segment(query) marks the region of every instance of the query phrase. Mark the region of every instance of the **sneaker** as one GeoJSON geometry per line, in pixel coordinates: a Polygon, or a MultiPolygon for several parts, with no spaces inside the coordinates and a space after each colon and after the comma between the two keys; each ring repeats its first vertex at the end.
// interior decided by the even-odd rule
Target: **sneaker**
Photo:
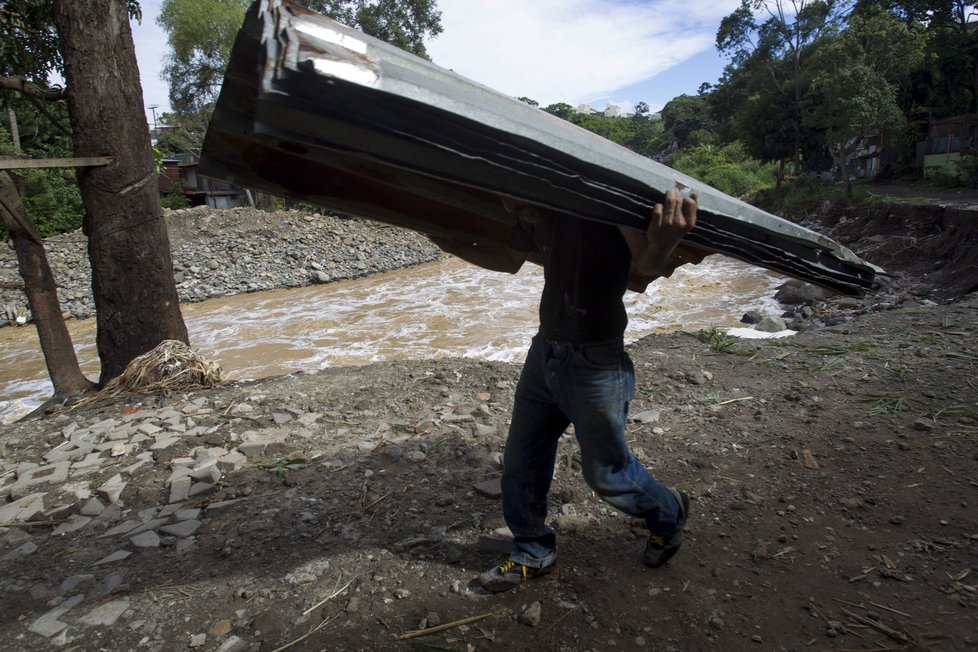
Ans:
{"type": "Polygon", "coordinates": [[[689,499],[687,494],[674,488],[669,488],[681,505],[681,511],[677,529],[672,534],[666,535],[650,534],[643,557],[644,563],[653,568],[657,568],[663,565],[677,553],[682,543],[682,535],[689,511],[689,499]]]}
{"type": "Polygon", "coordinates": [[[525,566],[509,559],[480,574],[478,580],[482,587],[490,592],[502,592],[519,586],[524,581],[548,574],[554,569],[554,564],[539,569],[525,566]]]}

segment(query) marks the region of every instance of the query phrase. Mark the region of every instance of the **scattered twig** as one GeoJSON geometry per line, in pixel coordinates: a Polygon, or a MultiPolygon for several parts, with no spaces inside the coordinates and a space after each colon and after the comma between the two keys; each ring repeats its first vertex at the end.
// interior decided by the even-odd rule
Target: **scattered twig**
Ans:
{"type": "Polygon", "coordinates": [[[309,637],[331,621],[338,617],[339,613],[325,619],[314,628],[302,636],[272,651],[273,652],[281,652],[299,643],[309,637]]]}
{"type": "Polygon", "coordinates": [[[890,612],[907,618],[911,618],[912,616],[908,614],[903,612],[881,604],[873,602],[869,602],[869,604],[876,607],[890,612]]]}
{"type": "Polygon", "coordinates": [[[878,621],[868,617],[860,615],[846,609],[841,610],[852,618],[863,624],[873,628],[895,640],[905,643],[909,641],[910,637],[904,633],[889,627],[878,621]]]}
{"type": "Polygon", "coordinates": [[[754,396],[747,396],[743,397],[729,399],[716,404],[719,406],[724,405],[736,402],[749,400],[753,400],[754,396]]]}
{"type": "Polygon", "coordinates": [[[420,630],[414,630],[406,632],[396,637],[395,640],[404,640],[414,638],[439,632],[465,625],[490,617],[492,613],[485,613],[485,614],[474,616],[437,626],[420,630]]]}
{"type": "Polygon", "coordinates": [[[555,621],[544,631],[544,635],[577,610],[579,605],[574,605],[573,608],[569,609],[566,613],[555,621]]]}
{"type": "Polygon", "coordinates": [[[302,616],[306,616],[337,596],[347,589],[355,580],[357,576],[353,576],[344,586],[337,589],[331,594],[313,606],[303,612],[302,616]]]}

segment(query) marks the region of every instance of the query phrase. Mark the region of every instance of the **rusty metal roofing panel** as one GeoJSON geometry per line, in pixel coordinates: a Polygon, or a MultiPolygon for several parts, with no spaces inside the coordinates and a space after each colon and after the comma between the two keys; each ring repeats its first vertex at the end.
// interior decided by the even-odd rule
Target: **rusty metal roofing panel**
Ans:
{"type": "Polygon", "coordinates": [[[647,226],[653,206],[669,188],[692,189],[699,196],[700,220],[684,241],[707,252],[717,252],[850,294],[870,288],[880,271],[831,239],[770,214],[576,126],[284,0],[262,0],[253,5],[236,40],[225,80],[204,144],[200,172],[232,183],[423,231],[445,249],[492,270],[516,271],[524,261],[524,255],[509,248],[515,218],[503,209],[500,194],[564,214],[640,228],[647,226]]]}

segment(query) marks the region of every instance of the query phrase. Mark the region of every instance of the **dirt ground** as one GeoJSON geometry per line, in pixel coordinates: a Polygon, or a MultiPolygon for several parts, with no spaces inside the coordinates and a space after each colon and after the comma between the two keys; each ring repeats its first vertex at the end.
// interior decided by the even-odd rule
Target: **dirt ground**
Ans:
{"type": "MultiPolygon", "coordinates": [[[[146,397],[0,428],[3,462],[35,461],[66,439],[64,432],[114,420],[163,418],[167,410],[195,433],[153,453],[151,462],[129,472],[119,507],[72,533],[51,534],[72,509],[0,531],[0,648],[26,650],[526,650],[978,650],[978,295],[949,292],[915,271],[898,282],[913,289],[899,305],[783,340],[733,340],[717,332],[650,336],[631,346],[638,387],[628,434],[634,451],[662,480],[690,492],[692,503],[684,549],[663,569],[651,570],[639,563],[644,541],[641,525],[598,501],[581,479],[572,434],[562,440],[550,504],[562,547],[557,572],[500,595],[487,595],[472,580],[507,549],[498,499],[499,464],[519,365],[454,360],[389,363],[292,375],[187,394],[146,397]],[[105,534],[123,520],[149,521],[168,503],[167,479],[182,457],[206,449],[233,449],[262,436],[271,443],[181,508],[201,509],[198,528],[191,537],[163,536],[158,546],[139,547],[105,534]],[[112,563],[98,563],[120,548],[132,554],[112,563]],[[121,604],[112,619],[97,608],[121,604]],[[23,555],[24,540],[37,548],[23,555]]],[[[978,252],[943,256],[943,245],[923,251],[921,243],[937,243],[925,218],[906,261],[926,263],[931,272],[978,259],[978,252]]],[[[118,471],[102,466],[89,481],[96,487],[118,471]]],[[[857,228],[852,215],[832,218],[836,228],[857,228]]],[[[817,311],[845,313],[831,303],[812,306],[817,311]]]]}

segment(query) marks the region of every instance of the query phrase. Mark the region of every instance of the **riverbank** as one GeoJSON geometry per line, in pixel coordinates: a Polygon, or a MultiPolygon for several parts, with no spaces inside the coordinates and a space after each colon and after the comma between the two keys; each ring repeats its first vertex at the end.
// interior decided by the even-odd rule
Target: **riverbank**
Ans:
{"type": "Polygon", "coordinates": [[[519,365],[457,359],[373,364],[232,384],[206,391],[136,398],[0,428],[0,647],[10,649],[272,650],[308,635],[290,650],[412,650],[395,636],[473,617],[481,620],[430,633],[423,641],[447,650],[763,650],[898,648],[918,650],[965,650],[978,645],[978,481],[978,405],[975,398],[978,296],[947,305],[904,305],[782,340],[736,342],[677,333],[647,337],[629,348],[639,376],[628,436],[634,450],[664,481],[687,489],[694,500],[684,548],[666,569],[641,567],[642,528],[597,500],[581,479],[572,437],[561,441],[552,497],[552,521],[563,540],[559,571],[505,595],[486,596],[471,580],[507,547],[498,496],[500,461],[519,365]]]}
{"type": "MultiPolygon", "coordinates": [[[[298,287],[360,277],[435,260],[441,251],[425,237],[411,231],[370,221],[294,211],[264,212],[249,208],[222,210],[197,207],[165,212],[176,284],[181,303],[193,303],[212,298],[258,291],[298,287]]],[[[91,270],[87,254],[87,241],[80,231],[45,239],[49,263],[59,286],[58,296],[66,316],[81,319],[94,316],[94,303],[91,292],[91,270]]],[[[15,320],[3,318],[5,312],[30,317],[13,249],[0,246],[0,326],[15,320]]]]}
{"type": "MultiPolygon", "coordinates": [[[[558,572],[503,595],[487,596],[471,580],[507,548],[499,501],[500,462],[519,365],[458,359],[381,363],[230,384],[212,390],[137,397],[0,428],[0,649],[275,650],[364,650],[413,649],[400,635],[427,628],[424,644],[447,650],[832,650],[855,649],[964,650],[978,646],[978,400],[978,295],[951,301],[922,274],[898,273],[892,285],[846,308],[840,299],[809,301],[791,310],[814,326],[787,340],[735,340],[716,333],[652,335],[629,347],[638,378],[628,436],[634,452],[664,481],[689,491],[693,501],[683,550],[665,569],[651,570],[638,563],[644,542],[640,525],[596,500],[581,478],[572,436],[561,440],[550,511],[562,545],[558,572]]],[[[939,271],[967,263],[967,257],[925,258],[951,245],[918,230],[918,253],[906,260],[939,271]]],[[[855,247],[890,246],[868,234],[855,247]]]]}

